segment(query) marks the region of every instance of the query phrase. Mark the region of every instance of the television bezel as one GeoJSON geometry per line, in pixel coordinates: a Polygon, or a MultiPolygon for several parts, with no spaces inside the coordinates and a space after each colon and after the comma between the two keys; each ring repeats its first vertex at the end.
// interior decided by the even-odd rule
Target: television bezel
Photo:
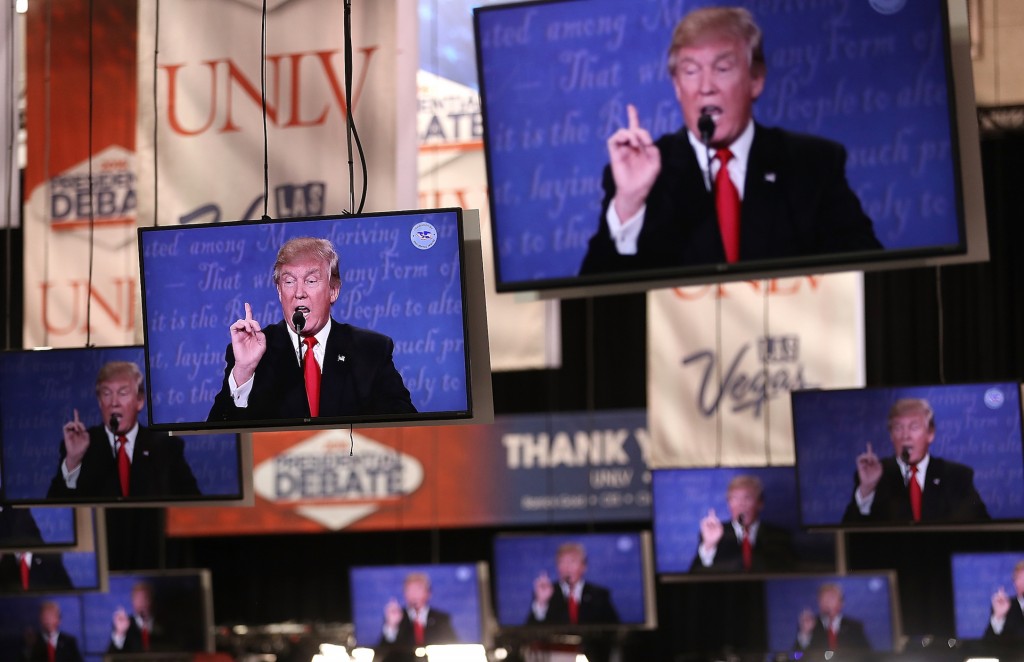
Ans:
{"type": "MultiPolygon", "coordinates": [[[[179,434],[205,434],[226,431],[270,432],[275,431],[331,429],[342,427],[408,427],[430,425],[476,424],[493,422],[493,412],[482,259],[478,211],[454,207],[445,208],[397,210],[355,214],[341,213],[315,216],[193,224],[185,226],[147,226],[138,228],[138,240],[146,373],[147,384],[151,384],[150,334],[145,276],[145,254],[144,237],[154,232],[177,231],[215,227],[269,225],[302,221],[333,222],[392,216],[455,213],[458,233],[464,359],[466,386],[466,409],[457,411],[420,412],[407,414],[382,414],[329,417],[210,422],[202,421],[150,423],[152,428],[179,434]]],[[[151,391],[147,391],[147,405],[152,413],[151,391]]]]}
{"type": "MultiPolygon", "coordinates": [[[[942,22],[953,178],[956,190],[957,225],[961,243],[955,246],[933,246],[909,249],[818,254],[814,256],[740,262],[733,264],[719,263],[686,267],[645,270],[606,274],[574,275],[536,280],[507,281],[501,277],[501,253],[492,246],[495,286],[498,293],[514,292],[523,301],[627,294],[673,287],[851,271],[877,271],[985,262],[990,260],[979,135],[970,50],[970,34],[966,4],[960,0],[941,0],[942,22]]],[[[480,31],[480,15],[505,10],[519,11],[525,7],[588,1],[584,0],[533,0],[520,3],[513,2],[475,7],[473,17],[478,83],[480,92],[484,150],[488,189],[494,191],[491,138],[480,31]]],[[[495,198],[488,196],[492,235],[496,243],[501,236],[495,198]]]]}

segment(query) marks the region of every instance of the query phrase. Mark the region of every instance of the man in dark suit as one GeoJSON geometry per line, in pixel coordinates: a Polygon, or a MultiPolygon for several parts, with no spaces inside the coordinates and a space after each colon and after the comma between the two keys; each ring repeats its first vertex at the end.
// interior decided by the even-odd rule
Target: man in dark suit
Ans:
{"type": "Polygon", "coordinates": [[[612,602],[609,589],[585,580],[584,576],[587,570],[587,557],[583,544],[568,542],[559,546],[556,552],[557,588],[546,572],[542,572],[534,581],[533,601],[526,621],[531,624],[582,625],[619,623],[619,616],[612,602]]]}
{"type": "Polygon", "coordinates": [[[71,635],[60,631],[61,619],[61,609],[56,603],[47,601],[41,605],[39,618],[40,624],[40,631],[31,648],[29,658],[30,662],[82,662],[82,656],[78,647],[77,639],[71,635]]]}
{"type": "Polygon", "coordinates": [[[1011,645],[1018,647],[1024,640],[1024,559],[1014,566],[1013,574],[1014,596],[1010,597],[1002,587],[992,596],[990,620],[984,635],[984,641],[992,643],[1011,645]]]}
{"type": "Polygon", "coordinates": [[[926,399],[899,399],[889,410],[888,425],[895,456],[879,459],[869,443],[857,460],[854,492],[842,519],[848,523],[895,522],[963,522],[986,521],[990,519],[987,509],[973,483],[973,468],[930,455],[929,450],[935,436],[934,412],[926,399]]]}
{"type": "Polygon", "coordinates": [[[97,376],[96,391],[103,424],[87,428],[74,409],[74,418],[63,426],[64,438],[60,448],[60,463],[47,494],[52,497],[102,498],[196,496],[200,493],[192,471],[185,459],[183,442],[180,438],[157,434],[139,424],[138,416],[145,404],[145,390],[141,371],[134,362],[112,361],[102,367],[97,376]]]}
{"type": "Polygon", "coordinates": [[[843,590],[838,584],[826,583],[820,586],[818,592],[818,615],[807,609],[800,613],[798,620],[798,631],[794,649],[808,653],[821,653],[825,651],[843,653],[871,651],[871,647],[862,622],[843,614],[843,590]]]}
{"type": "Polygon", "coordinates": [[[161,649],[163,631],[154,620],[152,586],[145,582],[138,582],[132,588],[131,594],[132,614],[128,614],[124,608],[119,607],[113,614],[111,639],[107,652],[111,654],[126,653],[143,653],[161,649]]]}
{"type": "Polygon", "coordinates": [[[752,105],[764,89],[766,70],[761,31],[747,10],[733,7],[714,7],[691,11],[676,26],[669,50],[668,67],[684,119],[684,129],[653,142],[648,132],[640,127],[636,107],[627,105],[628,124],[608,138],[610,163],[603,178],[605,194],[597,228],[580,269],[580,275],[631,270],[652,269],[881,249],[871,223],[845,178],[845,149],[835,142],[758,125],[752,119],[752,105]],[[723,204],[739,212],[716,211],[723,204]]]}
{"type": "Polygon", "coordinates": [[[737,475],[729,483],[726,496],[731,518],[727,526],[720,521],[712,507],[700,523],[700,540],[697,552],[690,567],[690,572],[726,573],[731,572],[775,572],[793,570],[796,564],[790,531],[762,522],[760,515],[764,506],[763,483],[754,475],[737,475]]]}
{"type": "Polygon", "coordinates": [[[395,414],[416,412],[409,393],[393,361],[394,342],[385,335],[334,321],[329,314],[340,293],[341,285],[337,254],[329,240],[303,237],[288,240],[280,249],[272,272],[285,319],[264,329],[252,316],[250,304],[245,304],[246,316],[230,326],[231,343],[227,349],[223,384],[208,415],[209,422],[332,417],[361,414],[395,414]]]}
{"type": "Polygon", "coordinates": [[[414,572],[408,574],[403,585],[404,609],[394,598],[388,602],[384,610],[384,622],[378,647],[393,648],[409,653],[421,646],[459,643],[459,639],[452,625],[450,614],[430,606],[431,586],[429,577],[423,573],[414,572]]]}
{"type": "Polygon", "coordinates": [[[74,587],[63,563],[62,553],[45,553],[19,552],[0,554],[0,592],[45,591],[54,591],[69,590],[74,587]]]}

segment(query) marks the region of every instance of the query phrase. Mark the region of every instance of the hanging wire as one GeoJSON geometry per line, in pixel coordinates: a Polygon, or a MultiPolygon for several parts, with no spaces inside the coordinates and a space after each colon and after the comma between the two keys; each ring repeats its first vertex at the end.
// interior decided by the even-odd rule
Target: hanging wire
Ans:
{"type": "Polygon", "coordinates": [[[261,42],[260,59],[262,116],[264,153],[263,176],[264,189],[263,194],[264,211],[261,220],[270,220],[268,213],[269,183],[269,154],[267,120],[266,83],[266,35],[267,1],[263,0],[261,22],[261,42]]]}
{"type": "MultiPolygon", "coordinates": [[[[4,191],[3,225],[5,238],[4,252],[5,258],[5,294],[4,349],[12,349],[12,328],[11,324],[13,307],[12,296],[13,292],[12,235],[13,231],[12,206],[14,198],[13,189],[16,184],[16,145],[19,126],[18,120],[16,83],[17,79],[14,63],[15,58],[12,52],[8,58],[8,68],[6,75],[8,84],[4,92],[4,107],[6,111],[4,121],[7,132],[7,143],[4,147],[4,165],[2,171],[4,191]]],[[[15,45],[15,18],[12,12],[6,27],[5,44],[15,45]]]]}
{"type": "Polygon", "coordinates": [[[158,132],[158,67],[160,15],[160,0],[156,0],[155,9],[154,34],[153,69],[152,101],[153,105],[153,134],[152,141],[153,163],[153,226],[159,226],[158,205],[158,132]]]}
{"type": "Polygon", "coordinates": [[[89,16],[88,21],[89,26],[88,35],[88,103],[87,120],[88,124],[87,139],[88,166],[89,232],[88,270],[86,297],[86,347],[91,346],[91,308],[94,255],[94,241],[95,225],[93,167],[93,122],[94,100],[94,5],[93,0],[89,0],[88,7],[89,16]]]}
{"type": "Polygon", "coordinates": [[[352,51],[351,0],[344,0],[344,60],[345,96],[348,160],[349,186],[349,212],[357,214],[362,212],[367,193],[368,177],[364,151],[355,125],[352,95],[352,51]],[[353,139],[359,155],[362,177],[362,190],[359,205],[355,207],[355,186],[354,182],[355,174],[353,160],[353,139]]]}

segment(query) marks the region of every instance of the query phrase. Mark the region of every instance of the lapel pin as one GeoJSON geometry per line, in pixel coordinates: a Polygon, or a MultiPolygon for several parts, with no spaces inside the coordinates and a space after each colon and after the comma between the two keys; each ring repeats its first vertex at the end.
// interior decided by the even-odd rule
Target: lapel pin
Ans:
{"type": "Polygon", "coordinates": [[[776,180],[776,173],[772,172],[765,173],[764,178],[766,182],[774,183],[776,180]]]}
{"type": "Polygon", "coordinates": [[[940,483],[940,479],[938,478],[934,478],[933,481],[933,485],[939,485],[940,483]]]}
{"type": "Polygon", "coordinates": [[[347,358],[343,355],[339,354],[336,359],[340,362],[344,362],[346,359],[347,358]]]}

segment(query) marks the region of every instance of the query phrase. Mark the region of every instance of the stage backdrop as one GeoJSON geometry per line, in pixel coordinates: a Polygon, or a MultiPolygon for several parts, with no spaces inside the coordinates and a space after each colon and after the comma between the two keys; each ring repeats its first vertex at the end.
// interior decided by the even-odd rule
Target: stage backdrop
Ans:
{"type": "Polygon", "coordinates": [[[729,465],[788,465],[794,462],[789,390],[818,387],[857,387],[864,382],[862,274],[849,273],[743,282],[653,291],[648,294],[648,403],[650,420],[652,468],[729,465]]]}
{"type": "Polygon", "coordinates": [[[254,433],[254,508],[168,509],[168,533],[173,536],[227,535],[329,531],[342,529],[365,530],[419,529],[495,525],[528,525],[650,520],[651,489],[645,459],[648,443],[644,412],[639,409],[601,412],[497,417],[490,426],[451,426],[355,430],[351,437],[348,430],[254,433]]]}

